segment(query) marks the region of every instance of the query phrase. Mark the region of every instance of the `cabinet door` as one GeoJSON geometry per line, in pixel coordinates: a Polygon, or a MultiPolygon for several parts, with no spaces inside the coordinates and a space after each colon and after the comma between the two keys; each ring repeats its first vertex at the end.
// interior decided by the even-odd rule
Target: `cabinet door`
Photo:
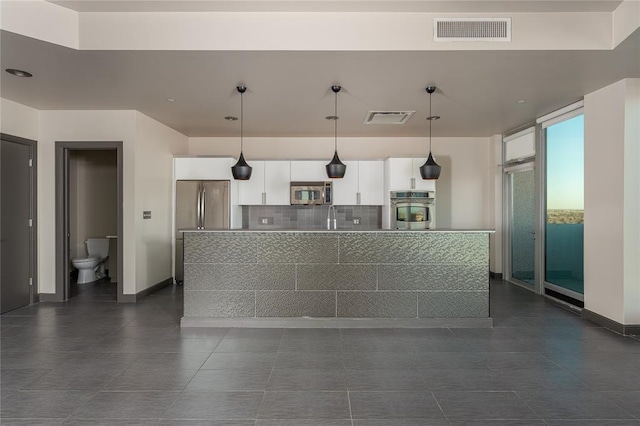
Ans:
{"type": "Polygon", "coordinates": [[[248,180],[238,181],[239,201],[240,205],[262,205],[262,194],[265,190],[265,161],[250,161],[249,164],[252,168],[251,178],[248,180]]]}
{"type": "Polygon", "coordinates": [[[271,205],[290,205],[290,186],[291,176],[290,171],[291,161],[265,161],[265,182],[266,204],[271,205]]]}
{"type": "Polygon", "coordinates": [[[325,161],[291,161],[291,181],[328,181],[329,179],[327,175],[325,166],[330,162],[330,158],[325,161]]]}
{"type": "Polygon", "coordinates": [[[414,178],[413,165],[413,158],[389,158],[387,166],[388,174],[387,178],[389,182],[389,191],[412,189],[412,179],[414,178]]]}
{"type": "Polygon", "coordinates": [[[333,191],[333,205],[357,205],[357,200],[359,169],[359,161],[342,161],[347,166],[344,177],[339,179],[331,179],[333,191]]]}
{"type": "MultiPolygon", "coordinates": [[[[232,180],[231,167],[236,163],[237,159],[229,157],[213,158],[204,157],[196,158],[178,157],[174,159],[174,170],[175,180],[232,180]]],[[[252,165],[252,161],[248,161],[252,165]]]]}
{"type": "Polygon", "coordinates": [[[384,190],[384,161],[358,161],[359,181],[360,203],[362,205],[382,205],[385,203],[384,190]]]}

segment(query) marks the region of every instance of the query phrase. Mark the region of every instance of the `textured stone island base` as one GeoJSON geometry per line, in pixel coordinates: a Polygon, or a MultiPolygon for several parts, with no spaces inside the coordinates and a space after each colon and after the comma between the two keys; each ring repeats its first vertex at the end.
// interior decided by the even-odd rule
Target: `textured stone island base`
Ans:
{"type": "Polygon", "coordinates": [[[195,231],[185,232],[184,251],[184,317],[181,326],[241,326],[252,327],[261,322],[270,327],[454,327],[461,322],[465,327],[492,326],[489,314],[489,231],[329,231],[195,231]]]}

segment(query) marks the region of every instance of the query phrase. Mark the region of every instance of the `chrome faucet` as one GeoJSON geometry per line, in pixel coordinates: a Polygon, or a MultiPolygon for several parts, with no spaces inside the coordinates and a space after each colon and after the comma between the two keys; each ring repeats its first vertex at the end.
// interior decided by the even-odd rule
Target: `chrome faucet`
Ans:
{"type": "Polygon", "coordinates": [[[327,219],[327,228],[328,230],[332,229],[331,224],[332,224],[331,219],[331,213],[333,210],[333,229],[337,229],[337,222],[335,206],[334,205],[330,205],[328,210],[327,219]]]}

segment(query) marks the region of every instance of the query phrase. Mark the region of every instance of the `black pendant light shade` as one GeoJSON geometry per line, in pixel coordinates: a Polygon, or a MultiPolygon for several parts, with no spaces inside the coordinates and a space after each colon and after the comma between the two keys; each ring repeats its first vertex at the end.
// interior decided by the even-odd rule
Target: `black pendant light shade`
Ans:
{"type": "Polygon", "coordinates": [[[327,174],[329,178],[343,178],[345,174],[346,170],[346,166],[339,158],[336,150],[332,159],[330,163],[325,166],[326,168],[327,174]]]}
{"type": "Polygon", "coordinates": [[[438,116],[433,116],[431,112],[431,95],[435,92],[436,88],[435,86],[429,86],[425,89],[429,95],[429,117],[426,118],[429,120],[429,154],[428,158],[424,164],[420,168],[420,172],[422,179],[429,180],[436,180],[439,178],[441,171],[441,166],[436,163],[433,157],[431,150],[431,141],[432,135],[431,133],[432,121],[441,118],[438,116]]]}
{"type": "Polygon", "coordinates": [[[248,164],[245,160],[243,153],[241,152],[238,160],[236,164],[231,168],[233,176],[235,180],[249,180],[251,176],[252,172],[252,167],[248,165],[248,164]]]}
{"type": "Polygon", "coordinates": [[[334,107],[334,115],[326,117],[326,119],[334,121],[334,155],[330,163],[325,166],[327,174],[329,178],[343,178],[345,174],[346,170],[346,166],[339,158],[337,151],[337,122],[338,118],[337,111],[337,93],[341,90],[341,86],[334,85],[330,88],[334,93],[334,100],[335,98],[334,107]]]}
{"type": "Polygon", "coordinates": [[[241,144],[241,150],[239,158],[236,164],[231,167],[232,175],[235,180],[249,180],[251,176],[252,172],[252,168],[246,161],[243,154],[243,95],[246,91],[246,87],[241,85],[235,87],[241,96],[241,117],[240,115],[241,134],[240,138],[241,144]]]}
{"type": "Polygon", "coordinates": [[[434,180],[439,178],[441,170],[441,166],[436,163],[430,151],[427,161],[420,167],[420,172],[422,179],[429,180],[434,180]]]}

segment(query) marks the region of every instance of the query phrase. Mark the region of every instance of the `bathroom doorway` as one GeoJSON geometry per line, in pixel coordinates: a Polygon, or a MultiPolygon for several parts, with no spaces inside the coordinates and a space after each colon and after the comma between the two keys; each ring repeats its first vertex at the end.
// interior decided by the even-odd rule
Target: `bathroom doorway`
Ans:
{"type": "Polygon", "coordinates": [[[122,142],[56,142],[56,299],[62,301],[72,298],[106,301],[110,300],[123,302],[123,252],[122,248],[123,224],[123,187],[122,142]]]}

